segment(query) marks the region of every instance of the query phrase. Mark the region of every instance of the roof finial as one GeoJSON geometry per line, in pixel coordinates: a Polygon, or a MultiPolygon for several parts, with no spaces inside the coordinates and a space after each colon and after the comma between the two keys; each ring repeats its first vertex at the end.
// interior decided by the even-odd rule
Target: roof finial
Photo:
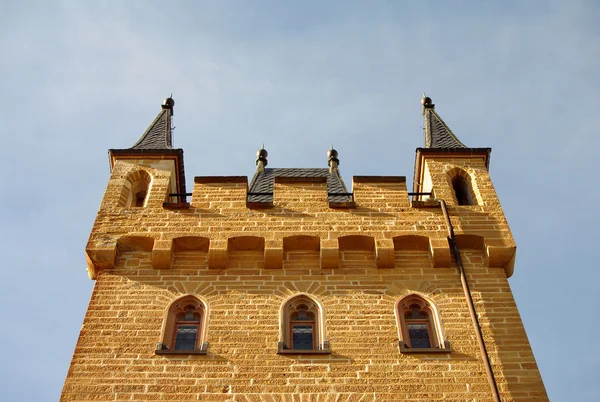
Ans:
{"type": "Polygon", "coordinates": [[[333,147],[332,143],[330,146],[330,150],[327,152],[329,169],[330,173],[336,172],[338,169],[339,164],[338,153],[333,147]]]}
{"type": "Polygon", "coordinates": [[[454,134],[434,109],[434,105],[429,97],[424,94],[421,102],[423,106],[422,112],[424,116],[424,138],[425,148],[435,148],[446,149],[467,148],[454,134]]]}
{"type": "Polygon", "coordinates": [[[163,150],[168,149],[172,149],[173,136],[172,129],[172,121],[173,109],[175,102],[173,99],[171,94],[170,98],[166,98],[161,106],[161,110],[157,116],[147,129],[144,132],[140,138],[130,149],[163,150]]]}
{"type": "Polygon", "coordinates": [[[426,96],[425,92],[423,92],[423,96],[421,101],[422,107],[422,112],[423,116],[425,113],[425,109],[434,109],[435,105],[432,102],[431,98],[427,96],[426,96]]]}
{"type": "Polygon", "coordinates": [[[256,158],[257,171],[262,172],[264,172],[265,167],[268,165],[268,159],[267,161],[268,153],[265,149],[264,144],[263,142],[261,149],[257,151],[257,160],[256,158]]]}
{"type": "Polygon", "coordinates": [[[171,95],[167,98],[164,101],[162,106],[160,106],[164,109],[166,109],[170,110],[172,116],[173,114],[174,116],[174,106],[175,102],[173,98],[172,99],[173,94],[171,92],[171,95]]]}

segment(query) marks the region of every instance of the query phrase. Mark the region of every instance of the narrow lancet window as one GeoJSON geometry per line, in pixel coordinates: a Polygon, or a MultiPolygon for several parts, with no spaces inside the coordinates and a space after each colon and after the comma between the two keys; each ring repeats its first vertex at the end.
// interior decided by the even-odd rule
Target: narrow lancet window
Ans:
{"type": "Polygon", "coordinates": [[[302,304],[297,307],[295,312],[292,313],[291,320],[291,334],[290,345],[291,349],[300,350],[311,350],[315,349],[315,335],[314,337],[315,320],[314,313],[308,311],[308,306],[302,304]]]}
{"type": "Polygon", "coordinates": [[[431,348],[431,338],[430,321],[427,312],[422,312],[419,306],[413,306],[410,311],[406,312],[405,319],[408,334],[411,347],[416,348],[431,348]]]}
{"type": "Polygon", "coordinates": [[[195,350],[200,330],[200,325],[201,319],[200,314],[196,313],[194,308],[191,306],[184,313],[180,314],[177,318],[175,334],[175,350],[195,350]]]}
{"type": "Polygon", "coordinates": [[[455,194],[458,205],[474,205],[473,199],[471,193],[471,187],[468,182],[464,177],[458,175],[452,180],[452,184],[455,194]]]}

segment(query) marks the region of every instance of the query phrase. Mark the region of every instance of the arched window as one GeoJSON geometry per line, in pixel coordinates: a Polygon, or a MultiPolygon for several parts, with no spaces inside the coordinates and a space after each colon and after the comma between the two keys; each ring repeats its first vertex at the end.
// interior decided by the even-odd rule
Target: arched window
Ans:
{"type": "Polygon", "coordinates": [[[462,175],[458,175],[452,180],[452,184],[458,205],[474,205],[474,204],[471,192],[471,187],[467,180],[462,175]]]}
{"type": "Polygon", "coordinates": [[[329,343],[324,340],[323,311],[318,302],[306,295],[299,295],[284,302],[281,313],[281,323],[280,340],[278,348],[278,353],[330,353],[329,347],[329,343]]]}
{"type": "Polygon", "coordinates": [[[156,354],[178,354],[182,353],[193,354],[206,354],[208,344],[204,342],[206,329],[206,308],[203,302],[194,296],[188,295],[177,300],[169,306],[163,326],[163,331],[162,341],[157,344],[156,354]]]}
{"type": "Polygon", "coordinates": [[[146,204],[150,190],[150,186],[152,181],[152,178],[149,173],[144,170],[139,170],[134,172],[129,173],[126,177],[125,185],[121,193],[119,204],[120,206],[128,208],[133,207],[144,207],[146,204]]]}
{"type": "Polygon", "coordinates": [[[432,304],[419,295],[412,294],[402,299],[397,303],[397,314],[399,325],[400,340],[399,343],[401,352],[449,352],[449,343],[444,341],[440,323],[436,311],[432,304]]]}

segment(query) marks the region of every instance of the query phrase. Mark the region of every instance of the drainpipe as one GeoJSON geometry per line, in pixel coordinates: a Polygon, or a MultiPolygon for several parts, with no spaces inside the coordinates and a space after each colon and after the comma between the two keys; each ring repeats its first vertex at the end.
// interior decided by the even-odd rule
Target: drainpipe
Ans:
{"type": "Polygon", "coordinates": [[[447,208],[446,204],[444,200],[438,200],[445,219],[448,232],[448,241],[451,251],[455,258],[458,268],[461,282],[476,335],[489,383],[492,390],[492,395],[495,402],[501,402],[500,394],[498,388],[491,365],[488,352],[484,341],[479,322],[468,283],[460,254],[447,208]]]}

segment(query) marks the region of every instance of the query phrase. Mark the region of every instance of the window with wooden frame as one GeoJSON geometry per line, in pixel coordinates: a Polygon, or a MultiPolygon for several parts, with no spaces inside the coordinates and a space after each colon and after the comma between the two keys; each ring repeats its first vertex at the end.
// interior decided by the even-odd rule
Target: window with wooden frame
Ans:
{"type": "Polygon", "coordinates": [[[440,352],[444,353],[450,351],[449,343],[444,340],[438,315],[433,304],[420,295],[413,294],[405,297],[397,302],[397,315],[400,339],[399,343],[400,351],[404,353],[425,353],[440,352]]]}
{"type": "Polygon", "coordinates": [[[278,347],[278,353],[285,354],[320,353],[330,353],[329,343],[324,340],[323,313],[321,306],[317,302],[307,295],[300,295],[284,302],[280,316],[281,322],[280,341],[278,347]]]}
{"type": "Polygon", "coordinates": [[[191,295],[187,295],[173,302],[167,310],[166,316],[163,325],[162,336],[162,340],[157,343],[156,354],[206,354],[208,345],[205,341],[207,308],[204,303],[196,297],[191,295]]]}

